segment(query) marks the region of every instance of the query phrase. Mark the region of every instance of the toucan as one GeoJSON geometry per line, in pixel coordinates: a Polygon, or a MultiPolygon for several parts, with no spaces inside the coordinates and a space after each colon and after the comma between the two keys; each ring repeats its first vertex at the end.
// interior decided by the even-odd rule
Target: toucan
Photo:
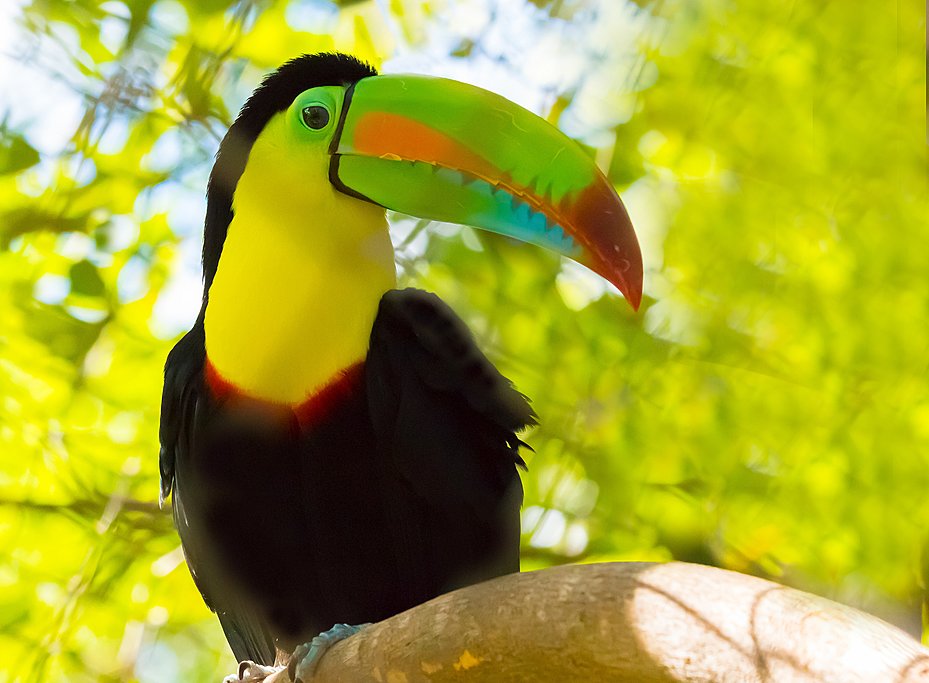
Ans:
{"type": "Polygon", "coordinates": [[[382,75],[350,55],[327,53],[299,56],[270,74],[250,96],[220,144],[208,185],[202,260],[204,289],[199,317],[167,357],[160,423],[161,501],[172,495],[173,514],[189,569],[206,603],[217,615],[236,658],[268,665],[335,624],[360,624],[382,620],[453,589],[519,570],[521,431],[536,421],[528,401],[485,357],[462,321],[435,294],[398,288],[385,208],[429,220],[469,225],[557,251],[607,278],[636,309],[642,293],[642,259],[629,216],[614,188],[581,146],[536,115],[491,92],[452,80],[414,75],[382,75]]]}

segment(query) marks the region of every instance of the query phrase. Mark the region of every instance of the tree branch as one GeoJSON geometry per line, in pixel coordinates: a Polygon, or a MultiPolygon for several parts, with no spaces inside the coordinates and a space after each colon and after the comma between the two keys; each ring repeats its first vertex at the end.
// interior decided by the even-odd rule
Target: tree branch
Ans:
{"type": "MultiPolygon", "coordinates": [[[[343,681],[414,682],[469,681],[611,681],[659,682],[670,681],[760,682],[912,683],[929,680],[929,651],[900,630],[872,616],[834,602],[750,576],[704,566],[681,563],[611,563],[561,567],[507,576],[450,593],[365,629],[358,634],[333,646],[322,658],[312,683],[343,681]]],[[[291,683],[285,669],[266,678],[264,683],[291,683]]]]}

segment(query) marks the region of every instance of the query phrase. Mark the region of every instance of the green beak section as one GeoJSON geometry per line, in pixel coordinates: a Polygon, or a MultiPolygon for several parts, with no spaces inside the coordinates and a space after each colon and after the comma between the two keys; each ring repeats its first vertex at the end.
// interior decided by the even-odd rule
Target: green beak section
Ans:
{"type": "Polygon", "coordinates": [[[472,225],[557,251],[587,266],[613,283],[636,309],[640,303],[642,286],[642,257],[628,214],[611,184],[577,144],[538,116],[491,92],[451,80],[419,76],[378,76],[362,79],[347,92],[339,126],[331,145],[330,180],[342,191],[399,212],[433,220],[472,225]]]}

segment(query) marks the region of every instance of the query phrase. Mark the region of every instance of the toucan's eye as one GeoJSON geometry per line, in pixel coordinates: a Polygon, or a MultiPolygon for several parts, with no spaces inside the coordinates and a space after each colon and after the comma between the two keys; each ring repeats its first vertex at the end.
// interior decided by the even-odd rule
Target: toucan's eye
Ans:
{"type": "Polygon", "coordinates": [[[306,106],[302,111],[302,118],[305,125],[312,130],[320,130],[326,127],[330,119],[329,111],[323,106],[317,105],[306,106]]]}

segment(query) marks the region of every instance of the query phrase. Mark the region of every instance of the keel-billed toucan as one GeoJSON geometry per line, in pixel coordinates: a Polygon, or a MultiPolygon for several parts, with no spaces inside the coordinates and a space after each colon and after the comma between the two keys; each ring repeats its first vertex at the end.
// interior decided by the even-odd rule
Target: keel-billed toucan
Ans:
{"type": "Polygon", "coordinates": [[[222,142],[209,181],[203,250],[204,292],[199,318],[167,358],[160,433],[161,499],[173,493],[174,516],[191,572],[207,604],[217,613],[236,657],[271,664],[276,648],[287,651],[337,622],[356,624],[381,620],[449,590],[519,569],[520,431],[534,421],[528,402],[486,359],[459,318],[435,296],[418,290],[395,290],[395,267],[384,207],[428,219],[476,226],[558,251],[590,267],[618,287],[635,308],[641,298],[642,260],[629,218],[613,187],[579,146],[540,118],[497,95],[455,81],[417,76],[384,76],[345,54],[320,54],[295,58],[270,75],[250,97],[222,142]]]}

